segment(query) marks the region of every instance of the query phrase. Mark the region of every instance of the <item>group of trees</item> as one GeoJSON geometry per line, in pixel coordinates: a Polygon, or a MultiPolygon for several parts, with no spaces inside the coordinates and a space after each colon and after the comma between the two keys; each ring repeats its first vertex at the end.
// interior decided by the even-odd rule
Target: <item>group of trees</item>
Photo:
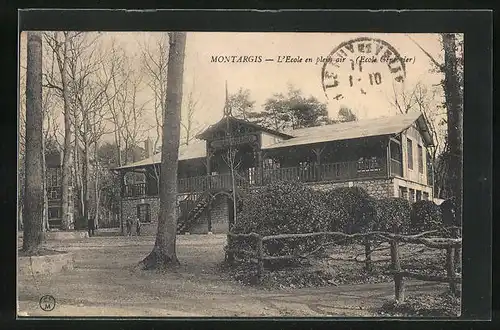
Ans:
{"type": "MultiPolygon", "coordinates": [[[[118,178],[108,169],[141,159],[146,155],[142,144],[152,127],[156,127],[153,150],[158,152],[165,104],[168,49],[168,38],[162,35],[140,45],[140,53],[131,53],[113,37],[99,33],[58,31],[41,33],[42,45],[42,75],[43,155],[62,153],[62,229],[72,229],[75,225],[75,220],[91,218],[105,226],[117,220],[119,192],[116,186],[118,178]],[[147,117],[148,111],[154,112],[155,122],[148,126],[147,117]]],[[[24,191],[24,180],[26,116],[26,66],[22,65],[20,79],[20,136],[19,159],[20,169],[19,210],[22,215],[24,191]]],[[[193,137],[196,126],[194,119],[197,103],[190,101],[190,110],[183,122],[185,126],[186,144],[193,137]]],[[[44,229],[48,229],[46,188],[45,195],[44,216],[44,229]]],[[[194,99],[194,93],[190,91],[189,97],[194,99]]],[[[46,184],[45,174],[42,180],[46,184]]]]}
{"type": "MultiPolygon", "coordinates": [[[[109,165],[112,161],[107,154],[112,149],[116,150],[117,156],[114,161],[121,165],[123,150],[126,156],[129,149],[121,150],[119,139],[115,133],[115,146],[109,144],[99,149],[99,143],[107,127],[103,123],[106,119],[117,124],[117,118],[126,119],[124,108],[135,114],[141,111],[136,102],[137,85],[134,80],[121,79],[120,70],[114,71],[120,64],[112,54],[112,61],[108,62],[105,56],[99,56],[99,48],[92,47],[98,37],[88,43],[87,36],[79,33],[59,32],[52,33],[28,32],[27,37],[27,57],[24,101],[26,106],[21,112],[21,139],[24,143],[20,146],[22,165],[26,171],[21,186],[24,208],[22,212],[26,221],[24,228],[23,250],[30,255],[37,253],[43,240],[42,216],[46,199],[44,165],[45,149],[44,121],[47,117],[43,110],[43,86],[55,91],[61,103],[64,117],[63,170],[63,183],[70,180],[71,171],[82,164],[82,204],[84,217],[88,215],[88,189],[90,164],[94,165],[96,204],[93,216],[98,216],[100,194],[98,180],[100,169],[99,165],[106,159],[109,165]],[[52,52],[52,61],[43,59],[43,38],[52,52]],[[121,86],[131,85],[130,103],[124,102],[129,93],[118,86],[117,80],[121,86]],[[111,109],[111,119],[107,119],[105,109],[111,109]],[[122,101],[122,107],[113,105],[114,99],[119,105],[122,101]],[[56,64],[58,70],[53,70],[56,64]]],[[[180,132],[184,52],[187,33],[170,33],[169,38],[170,45],[167,75],[170,81],[165,93],[165,107],[162,111],[162,119],[165,123],[162,135],[163,156],[162,161],[163,172],[168,174],[161,177],[160,201],[161,205],[157,238],[153,251],[144,261],[147,266],[162,266],[177,261],[175,251],[177,184],[177,171],[172,169],[177,167],[180,132]]],[[[126,144],[130,135],[123,136],[123,130],[130,134],[127,122],[125,127],[115,125],[114,130],[119,130],[120,137],[124,139],[126,144]]],[[[131,115],[133,128],[137,128],[138,118],[131,115]]],[[[69,220],[64,218],[63,227],[71,227],[69,220]]],[[[69,208],[68,197],[69,193],[65,191],[67,204],[65,208],[69,208]]]]}
{"type": "Polygon", "coordinates": [[[247,120],[268,128],[279,131],[324,125],[350,121],[356,121],[358,118],[349,107],[341,107],[338,112],[338,118],[330,118],[326,103],[322,103],[314,96],[305,97],[301,91],[289,83],[287,94],[280,93],[274,94],[264,102],[261,112],[255,109],[255,101],[251,100],[250,90],[241,88],[236,93],[229,95],[227,103],[232,110],[232,115],[237,118],[247,120]]]}

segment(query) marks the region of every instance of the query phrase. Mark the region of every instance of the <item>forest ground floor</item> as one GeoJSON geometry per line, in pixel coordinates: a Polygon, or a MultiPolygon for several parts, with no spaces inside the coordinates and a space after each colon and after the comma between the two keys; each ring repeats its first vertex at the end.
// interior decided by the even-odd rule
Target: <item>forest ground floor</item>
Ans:
{"type": "MultiPolygon", "coordinates": [[[[214,316],[227,317],[236,316],[259,317],[295,316],[299,317],[344,316],[373,316],[372,308],[380,307],[386,301],[394,298],[394,286],[392,282],[388,283],[331,286],[327,287],[281,290],[277,289],[267,290],[243,285],[230,279],[218,266],[224,258],[223,246],[227,235],[192,235],[177,237],[177,252],[181,265],[178,269],[167,272],[144,271],[137,268],[137,264],[154,246],[154,237],[95,237],[70,241],[46,241],[46,248],[69,251],[74,254],[75,266],[73,270],[48,276],[19,276],[18,281],[18,301],[20,314],[28,316],[95,316],[120,316],[165,317],[214,316]],[[39,304],[40,296],[51,294],[56,299],[56,307],[50,312],[41,310],[39,304]]],[[[407,292],[411,295],[426,292],[437,292],[446,286],[425,282],[407,282],[407,292]]]]}

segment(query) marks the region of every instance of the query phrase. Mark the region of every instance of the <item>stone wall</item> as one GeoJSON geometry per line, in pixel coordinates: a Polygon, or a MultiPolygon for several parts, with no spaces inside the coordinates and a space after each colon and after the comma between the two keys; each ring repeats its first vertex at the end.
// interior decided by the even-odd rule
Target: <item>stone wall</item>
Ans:
{"type": "MultiPolygon", "coordinates": [[[[218,195],[212,202],[210,214],[211,222],[212,226],[211,231],[213,233],[227,233],[228,229],[228,200],[227,196],[223,195],[218,195]]],[[[209,231],[207,211],[205,213],[201,215],[197,222],[189,231],[190,234],[205,234],[209,231]]]]}
{"type": "Polygon", "coordinates": [[[360,187],[364,189],[369,195],[377,199],[380,199],[390,197],[394,197],[394,185],[392,179],[388,179],[384,178],[385,179],[360,180],[343,182],[317,183],[311,184],[311,187],[318,190],[329,190],[334,188],[345,187],[360,187]]]}
{"type": "MultiPolygon", "coordinates": [[[[158,214],[159,212],[159,197],[146,197],[148,198],[136,199],[123,199],[122,204],[122,218],[124,231],[126,228],[126,221],[127,217],[135,218],[137,215],[137,205],[146,203],[150,205],[150,209],[151,223],[141,223],[141,235],[149,236],[150,235],[156,235],[158,214]]],[[[211,213],[212,233],[226,233],[228,230],[228,213],[227,196],[219,195],[212,201],[211,213]]],[[[209,230],[208,225],[208,219],[207,212],[204,212],[199,218],[196,223],[189,231],[190,234],[207,234],[209,230]]],[[[131,232],[135,235],[135,229],[131,232]]]]}
{"type": "MultiPolygon", "coordinates": [[[[126,232],[126,220],[129,216],[133,219],[137,217],[137,205],[146,203],[150,205],[150,215],[151,223],[141,223],[141,235],[156,235],[157,223],[158,216],[159,212],[159,197],[146,197],[144,198],[122,199],[122,216],[123,228],[126,232]]],[[[132,230],[133,234],[135,234],[135,230],[132,230]]]]}

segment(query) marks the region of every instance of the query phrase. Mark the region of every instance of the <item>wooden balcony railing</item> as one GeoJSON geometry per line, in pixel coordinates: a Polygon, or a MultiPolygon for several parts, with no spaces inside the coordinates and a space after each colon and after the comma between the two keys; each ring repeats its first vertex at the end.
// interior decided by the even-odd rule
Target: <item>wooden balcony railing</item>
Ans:
{"type": "Polygon", "coordinates": [[[394,175],[403,176],[403,169],[402,164],[400,161],[393,159],[391,159],[390,164],[391,167],[390,171],[391,175],[394,175]]]}
{"type": "MultiPolygon", "coordinates": [[[[263,170],[262,173],[257,169],[252,170],[244,175],[240,173],[234,173],[237,187],[252,186],[257,186],[274,182],[281,181],[317,182],[326,181],[343,181],[352,179],[373,178],[388,177],[386,159],[379,158],[352,162],[345,162],[284,168],[263,170]]],[[[211,189],[232,189],[232,179],[230,173],[207,176],[201,176],[186,178],[182,178],[178,180],[178,193],[185,193],[202,192],[211,189]]],[[[157,191],[149,192],[145,183],[131,185],[125,185],[123,191],[123,197],[131,197],[152,196],[157,195],[157,191]]]]}
{"type": "Polygon", "coordinates": [[[140,197],[150,195],[155,195],[153,194],[149,194],[148,195],[146,187],[147,189],[146,183],[136,183],[138,184],[134,184],[124,185],[122,191],[122,197],[140,197]]]}

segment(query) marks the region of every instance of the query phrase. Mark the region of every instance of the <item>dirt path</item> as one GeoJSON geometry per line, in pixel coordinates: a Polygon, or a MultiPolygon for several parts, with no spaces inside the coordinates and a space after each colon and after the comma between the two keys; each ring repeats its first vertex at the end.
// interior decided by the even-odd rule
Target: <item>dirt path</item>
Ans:
{"type": "MultiPolygon", "coordinates": [[[[95,237],[69,242],[47,242],[47,248],[73,251],[75,260],[75,270],[50,276],[28,276],[19,278],[18,292],[20,315],[41,316],[221,316],[373,316],[371,309],[382,305],[385,300],[393,298],[393,283],[370,284],[306,289],[280,290],[266,290],[241,285],[232,281],[218,270],[217,266],[223,259],[224,235],[193,235],[178,237],[178,257],[182,264],[177,270],[169,272],[139,271],[135,266],[150,250],[154,242],[154,237],[95,237]],[[55,309],[49,312],[41,310],[38,303],[41,296],[51,294],[57,301],[55,309]]],[[[421,282],[408,283],[407,292],[435,291],[440,285],[421,282]]]]}

